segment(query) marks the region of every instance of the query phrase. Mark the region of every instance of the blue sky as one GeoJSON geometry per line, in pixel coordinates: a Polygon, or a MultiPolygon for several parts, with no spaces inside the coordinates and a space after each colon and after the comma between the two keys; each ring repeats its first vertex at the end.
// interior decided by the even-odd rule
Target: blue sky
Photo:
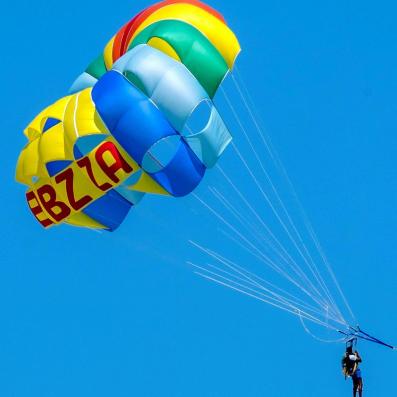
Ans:
{"type": "MultiPolygon", "coordinates": [[[[244,396],[350,396],[350,384],[340,375],[339,362],[344,346],[320,343],[308,337],[296,319],[260,303],[199,279],[184,262],[195,255],[186,237],[203,236],[216,245],[222,241],[213,222],[205,223],[195,200],[190,197],[176,201],[147,197],[114,234],[61,227],[43,230],[30,215],[24,199],[25,187],[14,182],[15,161],[26,140],[21,130],[44,107],[65,94],[72,81],[99,52],[119,27],[150,2],[141,1],[100,2],[71,0],[67,2],[21,1],[8,3],[3,9],[1,70],[3,94],[1,98],[1,128],[5,136],[2,159],[0,274],[0,395],[5,396],[190,396],[221,397],[244,396]]],[[[351,304],[363,327],[397,344],[396,294],[396,188],[397,32],[394,16],[397,8],[390,2],[349,1],[311,2],[214,1],[210,4],[223,13],[244,47],[237,65],[260,111],[265,126],[286,167],[351,304]]],[[[391,391],[387,381],[397,372],[396,353],[363,342],[359,347],[364,359],[363,368],[367,395],[380,396],[391,391]]],[[[227,152],[221,165],[234,174],[234,164],[227,152]]],[[[204,183],[216,185],[220,175],[209,173],[204,183]]]]}

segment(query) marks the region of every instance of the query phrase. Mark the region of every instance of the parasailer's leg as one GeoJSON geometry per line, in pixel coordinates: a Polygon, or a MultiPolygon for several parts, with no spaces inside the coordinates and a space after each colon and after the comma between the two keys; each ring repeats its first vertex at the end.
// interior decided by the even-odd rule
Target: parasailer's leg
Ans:
{"type": "Polygon", "coordinates": [[[357,396],[358,384],[357,382],[353,377],[352,381],[353,379],[353,397],[356,397],[357,396]]]}
{"type": "Polygon", "coordinates": [[[357,395],[357,390],[358,392],[359,397],[362,397],[363,386],[363,382],[361,377],[359,378],[353,376],[352,378],[353,382],[353,397],[356,397],[357,395]]]}
{"type": "Polygon", "coordinates": [[[363,383],[362,378],[359,378],[358,381],[358,389],[359,397],[362,397],[363,385],[363,383]]]}

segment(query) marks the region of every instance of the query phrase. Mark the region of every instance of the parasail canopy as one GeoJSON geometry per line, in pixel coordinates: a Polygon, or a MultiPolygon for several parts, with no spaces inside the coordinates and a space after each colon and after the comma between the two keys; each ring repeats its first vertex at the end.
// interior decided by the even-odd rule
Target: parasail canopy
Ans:
{"type": "Polygon", "coordinates": [[[237,39],[220,13],[203,3],[193,0],[168,0],[156,4],[142,11],[120,29],[108,43],[103,51],[73,83],[69,95],[59,100],[41,112],[24,131],[28,142],[18,158],[16,180],[29,186],[26,196],[28,204],[34,216],[45,228],[60,223],[112,231],[122,223],[131,207],[136,206],[146,193],[177,197],[188,195],[200,184],[207,168],[213,167],[231,140],[231,136],[212,100],[221,83],[233,66],[240,49],[237,39]],[[189,128],[189,120],[201,106],[208,107],[203,129],[195,130],[189,128]]]}

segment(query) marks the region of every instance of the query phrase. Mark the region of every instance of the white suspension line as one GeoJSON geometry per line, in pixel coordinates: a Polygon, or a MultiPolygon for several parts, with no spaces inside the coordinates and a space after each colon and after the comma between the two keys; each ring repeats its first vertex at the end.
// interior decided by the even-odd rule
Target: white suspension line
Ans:
{"type": "MultiPolygon", "coordinates": [[[[324,252],[317,236],[306,213],[286,170],[277,153],[273,147],[269,136],[265,137],[265,133],[254,115],[248,102],[240,88],[239,84],[232,73],[233,81],[248,111],[262,140],[269,154],[274,160],[279,169],[284,176],[297,203],[300,211],[311,237],[314,242],[319,253],[344,303],[353,320],[357,322],[356,318],[339,283],[331,266],[324,252]]],[[[255,105],[245,84],[239,72],[237,67],[235,67],[236,74],[239,78],[242,85],[253,108],[255,109],[255,105]]]]}
{"type": "Polygon", "coordinates": [[[308,334],[314,339],[321,342],[326,343],[340,343],[345,342],[346,338],[346,337],[335,339],[325,339],[321,338],[316,335],[312,333],[305,323],[302,317],[302,316],[299,315],[299,317],[301,321],[302,326],[306,333],[308,334]]]}
{"type": "MultiPolygon", "coordinates": [[[[312,294],[304,288],[302,286],[294,284],[296,286],[315,302],[315,303],[325,311],[329,309],[331,309],[332,312],[334,316],[339,318],[343,321],[344,321],[342,317],[340,316],[338,312],[328,305],[328,302],[320,300],[314,295],[312,294]]],[[[228,238],[237,245],[238,245],[242,248],[248,252],[260,261],[262,261],[260,257],[243,244],[235,239],[234,237],[225,232],[223,232],[226,236],[228,238]]],[[[267,281],[257,275],[253,275],[252,273],[250,274],[254,276],[257,278],[262,280],[262,281],[266,282],[267,281]]],[[[273,284],[272,286],[277,289],[279,288],[277,287],[273,284]]],[[[227,259],[226,259],[224,260],[231,261],[227,259]]],[[[216,254],[219,255],[220,257],[220,254],[216,254]]],[[[243,270],[247,271],[246,269],[243,270]]],[[[286,293],[285,291],[282,292],[286,293]]]]}
{"type": "MultiPolygon", "coordinates": [[[[200,273],[206,275],[228,283],[230,285],[237,286],[245,291],[255,295],[266,299],[283,307],[287,307],[293,310],[295,310],[304,314],[307,316],[313,316],[316,314],[322,316],[324,314],[316,310],[308,310],[315,314],[313,314],[311,314],[303,310],[298,306],[282,298],[275,295],[275,297],[256,290],[238,282],[211,271],[201,266],[195,264],[189,261],[188,264],[204,272],[205,273],[200,273]]],[[[337,320],[331,320],[337,322],[337,320]]]]}
{"type": "MultiPolygon", "coordinates": [[[[283,305],[289,306],[292,308],[301,310],[302,308],[306,311],[314,313],[320,316],[324,316],[324,313],[313,307],[304,303],[300,303],[296,301],[292,300],[274,292],[260,285],[255,284],[224,270],[210,264],[205,265],[212,268],[213,268],[219,272],[226,274],[240,281],[242,283],[238,283],[220,274],[210,270],[204,267],[188,262],[192,266],[210,274],[217,277],[221,278],[230,282],[234,282],[241,287],[246,289],[252,292],[268,298],[277,302],[283,305]],[[258,289],[266,292],[270,295],[265,294],[257,290],[258,289]],[[251,287],[247,287],[245,284],[251,285],[251,287]]],[[[331,319],[336,322],[339,321],[332,317],[331,319]]]]}
{"type": "MultiPolygon", "coordinates": [[[[242,272],[218,258],[215,258],[236,273],[241,275],[245,278],[242,278],[213,265],[208,264],[207,266],[211,267],[215,269],[220,272],[224,273],[236,278],[245,283],[247,283],[256,288],[266,292],[270,294],[281,302],[285,304],[288,302],[293,303],[297,306],[306,307],[308,310],[316,312],[321,315],[322,313],[312,306],[307,304],[298,298],[293,297],[293,299],[288,298],[265,287],[259,283],[256,282],[242,272]]],[[[202,268],[200,269],[210,272],[208,269],[202,268]]]]}
{"type": "Polygon", "coordinates": [[[332,268],[331,264],[330,264],[326,255],[309,221],[308,228],[323,261],[326,266],[329,273],[347,309],[351,317],[355,324],[359,323],[358,322],[355,315],[352,310],[350,305],[348,301],[332,268]]]}
{"type": "MultiPolygon", "coordinates": [[[[205,265],[209,268],[213,269],[217,272],[228,275],[242,282],[252,286],[252,287],[257,288],[262,290],[266,290],[262,285],[257,283],[254,281],[248,281],[251,279],[243,278],[247,276],[240,277],[226,270],[214,265],[208,263],[205,265]]],[[[285,295],[291,296],[294,298],[292,299],[285,296],[282,298],[284,299],[296,305],[296,306],[300,306],[304,307],[308,310],[318,311],[315,307],[308,304],[304,302],[299,298],[295,297],[289,293],[285,295]]],[[[231,266],[229,267],[233,270],[231,271],[237,271],[231,266]]],[[[207,268],[203,268],[204,271],[207,268]]],[[[283,295],[277,294],[281,296],[283,295]]]]}
{"type": "Polygon", "coordinates": [[[240,223],[245,224],[246,228],[251,230],[251,233],[256,234],[257,238],[263,241],[267,245],[265,246],[271,248],[275,254],[279,256],[281,260],[290,265],[289,259],[284,256],[283,252],[275,246],[275,245],[269,238],[265,237],[265,235],[261,233],[260,226],[259,228],[251,223],[239,213],[235,206],[232,205],[229,200],[225,199],[227,198],[215,188],[209,188],[210,190],[221,203],[238,219],[240,223]]]}
{"type": "MultiPolygon", "coordinates": [[[[232,141],[232,146],[235,151],[242,162],[250,174],[255,183],[272,210],[278,220],[292,243],[308,267],[312,272],[314,274],[312,269],[308,261],[288,229],[273,206],[266,194],[263,190],[255,176],[252,172],[238,149],[232,141]]],[[[328,303],[332,306],[332,301],[328,303]]]]}
{"type": "MultiPolygon", "coordinates": [[[[300,267],[271,231],[270,229],[248,201],[243,194],[232,181],[225,171],[218,165],[217,167],[230,185],[242,200],[249,210],[253,213],[256,218],[265,229],[287,257],[291,261],[289,262],[287,261],[292,268],[294,264],[297,270],[307,278],[306,274],[300,269],[300,267]]],[[[321,295],[317,289],[317,293],[320,297],[321,295]]]]}
{"type": "MultiPolygon", "coordinates": [[[[232,214],[247,230],[251,232],[254,238],[263,246],[263,240],[255,231],[249,230],[253,228],[246,219],[242,218],[236,209],[223,195],[214,188],[208,188],[222,203],[232,214]]],[[[296,263],[291,263],[287,261],[282,257],[280,251],[275,252],[284,260],[286,264],[290,266],[297,276],[300,277],[303,283],[307,283],[309,288],[315,290],[313,291],[318,292],[310,280],[306,275],[300,268],[296,263]]],[[[264,248],[269,246],[275,250],[275,247],[267,241],[267,244],[264,248]]]]}
{"type": "Polygon", "coordinates": [[[207,248],[202,247],[198,243],[191,241],[192,244],[199,248],[203,250],[217,260],[224,264],[236,272],[237,268],[241,273],[245,277],[249,276],[253,281],[255,279],[259,281],[254,281],[257,286],[261,287],[265,284],[274,289],[289,297],[302,303],[308,305],[308,304],[301,299],[279,287],[265,279],[241,266],[227,258],[216,252],[207,248]]]}
{"type": "Polygon", "coordinates": [[[264,228],[266,231],[282,251],[284,254],[290,261],[295,262],[291,256],[286,249],[273,233],[269,227],[258,213],[248,201],[243,194],[237,187],[230,178],[224,170],[218,164],[217,167],[227,181],[235,191],[247,207],[253,214],[264,228]]]}
{"type": "Polygon", "coordinates": [[[306,255],[303,254],[291,232],[272,203],[268,195],[265,193],[256,177],[255,177],[247,163],[234,143],[232,141],[232,146],[247,169],[252,178],[264,197],[276,218],[279,222],[289,238],[309,269],[312,274],[330,301],[330,304],[335,304],[325,286],[325,283],[320,281],[321,277],[318,271],[312,270],[316,267],[312,258],[304,243],[291,218],[276,190],[270,177],[265,169],[259,156],[243,124],[229,98],[223,88],[221,86],[221,90],[232,113],[244,135],[261,169],[264,174],[283,209],[283,210],[287,217],[288,222],[292,228],[306,255]]]}
{"type": "MultiPolygon", "coordinates": [[[[302,291],[321,307],[324,309],[328,306],[327,304],[321,301],[314,296],[308,291],[293,279],[287,274],[284,274],[286,273],[282,271],[278,273],[285,276],[287,279],[289,281],[302,291]]],[[[197,243],[191,240],[190,241],[191,243],[204,252],[221,262],[222,262],[222,260],[218,258],[222,256],[213,252],[201,246],[197,243]]],[[[266,262],[262,260],[264,259],[259,255],[252,253],[259,261],[263,262],[269,266],[270,265],[266,262]]]]}
{"type": "Polygon", "coordinates": [[[333,329],[333,330],[338,331],[337,327],[330,326],[313,316],[307,314],[301,315],[297,310],[292,310],[276,304],[260,297],[238,288],[216,279],[208,276],[197,271],[196,274],[204,278],[224,286],[241,293],[251,297],[255,299],[266,303],[270,305],[290,313],[296,316],[302,315],[303,318],[307,319],[307,320],[322,326],[333,329]]]}
{"type": "Polygon", "coordinates": [[[295,285],[303,291],[314,300],[320,304],[312,295],[311,293],[304,288],[296,281],[292,278],[283,270],[277,265],[266,255],[259,249],[254,245],[252,243],[227,221],[220,214],[194,193],[192,193],[195,198],[199,201],[215,215],[219,219],[224,223],[237,235],[243,240],[252,248],[259,254],[255,255],[259,260],[269,266],[278,273],[286,277],[289,281],[295,285]]]}

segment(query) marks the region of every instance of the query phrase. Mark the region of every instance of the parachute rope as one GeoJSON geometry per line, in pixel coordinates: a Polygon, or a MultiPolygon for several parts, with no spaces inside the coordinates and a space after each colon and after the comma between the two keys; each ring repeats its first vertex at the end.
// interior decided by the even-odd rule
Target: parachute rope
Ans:
{"type": "Polygon", "coordinates": [[[305,319],[323,327],[337,331],[337,328],[328,324],[315,316],[303,311],[298,309],[291,305],[285,305],[281,304],[274,299],[271,299],[264,294],[260,294],[247,288],[240,284],[221,276],[217,275],[211,275],[211,273],[207,271],[203,272],[200,271],[201,267],[191,262],[186,262],[190,265],[196,267],[198,270],[194,273],[206,279],[248,296],[257,300],[261,301],[279,309],[299,317],[305,318],[305,319]]]}
{"type": "Polygon", "coordinates": [[[324,302],[320,301],[286,272],[249,240],[219,213],[195,193],[192,195],[213,214],[220,220],[232,231],[252,249],[253,254],[260,262],[264,263],[269,266],[278,273],[283,276],[289,281],[297,287],[319,304],[319,305],[324,307],[324,302]]]}
{"type": "MultiPolygon", "coordinates": [[[[258,234],[255,230],[252,232],[253,226],[248,223],[243,217],[241,217],[236,208],[234,208],[232,204],[219,192],[215,189],[210,187],[210,189],[214,194],[225,206],[238,220],[247,230],[250,230],[255,236],[258,240],[258,234]]],[[[289,264],[296,274],[301,279],[303,283],[308,283],[311,288],[315,290],[315,288],[309,279],[297,264],[296,262],[292,260],[292,263],[285,260],[285,258],[278,252],[277,252],[282,260],[287,264],[289,264]]],[[[259,234],[260,243],[263,248],[264,241],[259,234]]],[[[271,247],[274,251],[274,248],[270,242],[271,247]]],[[[328,307],[326,303],[324,307],[328,307]]]]}
{"type": "MultiPolygon", "coordinates": [[[[343,343],[346,341],[346,337],[344,337],[336,339],[327,339],[321,338],[316,335],[312,332],[311,331],[304,321],[304,318],[299,314],[299,318],[301,322],[302,326],[306,333],[314,339],[320,342],[325,343],[343,343]]],[[[332,329],[332,328],[327,326],[328,329],[332,329]]]]}
{"type": "MultiPolygon", "coordinates": [[[[239,285],[239,288],[248,287],[250,288],[250,294],[260,294],[264,292],[271,295],[272,300],[277,300],[279,305],[287,306],[291,309],[298,310],[311,315],[315,314],[322,317],[323,311],[305,302],[299,298],[289,293],[246,269],[242,266],[237,264],[214,251],[206,248],[194,241],[190,241],[190,243],[214,259],[218,261],[220,265],[224,267],[224,269],[209,264],[201,266],[189,262],[189,264],[201,270],[201,273],[205,272],[211,275],[212,279],[216,277],[222,279],[225,281],[236,281],[230,279],[230,277],[238,280],[245,285],[239,285]],[[227,275],[229,279],[225,280],[225,275],[227,275]]],[[[344,325],[345,323],[330,313],[329,317],[333,322],[340,325],[344,325]]]]}
{"type": "MultiPolygon", "coordinates": [[[[244,218],[242,218],[238,212],[228,200],[219,192],[215,189],[210,188],[210,192],[211,190],[216,198],[217,197],[224,205],[238,220],[246,229],[252,232],[253,228],[244,218]]],[[[304,284],[305,282],[309,283],[311,289],[313,289],[317,294],[318,292],[315,287],[301,270],[299,266],[293,261],[292,263],[287,261],[285,263],[289,264],[295,272],[298,277],[300,277],[304,284]]],[[[259,243],[263,248],[263,242],[261,236],[257,234],[255,237],[259,242],[259,243]]],[[[255,228],[252,234],[256,234],[255,228]]],[[[278,253],[282,260],[282,256],[278,253]]]]}
{"type": "Polygon", "coordinates": [[[282,219],[268,195],[265,192],[257,178],[252,171],[236,145],[232,142],[231,146],[235,151],[241,161],[269,206],[290,240],[308,268],[315,278],[327,296],[330,301],[330,303],[335,309],[335,305],[326,287],[324,282],[319,274],[318,270],[303,241],[299,233],[293,223],[290,216],[278,194],[270,177],[264,168],[262,163],[247,133],[245,128],[238,115],[235,109],[222,86],[221,90],[225,97],[226,101],[230,108],[236,120],[242,131],[244,136],[248,143],[250,148],[254,154],[255,159],[257,160],[263,173],[276,195],[287,217],[287,221],[292,225],[292,231],[282,219]],[[293,235],[294,232],[301,245],[301,248],[293,235]]]}
{"type": "MultiPolygon", "coordinates": [[[[264,168],[255,149],[230,100],[224,90],[222,90],[227,102],[231,109],[234,116],[237,120],[243,132],[244,136],[249,143],[249,145],[259,163],[264,174],[272,189],[276,196],[277,200],[281,205],[283,212],[286,214],[288,223],[292,226],[292,232],[290,230],[282,220],[275,207],[269,198],[265,193],[264,196],[273,212],[287,234],[287,235],[311,272],[327,296],[334,308],[336,307],[335,303],[332,298],[310,254],[294,224],[289,213],[279,195],[269,175],[264,168]],[[298,244],[296,240],[292,235],[293,231],[296,235],[298,240],[303,248],[304,254],[298,244]]],[[[238,155],[246,167],[248,167],[246,162],[243,158],[235,145],[232,148],[238,151],[238,155]]],[[[255,179],[255,183],[263,193],[263,189],[258,185],[258,181],[252,173],[250,169],[249,171],[250,175],[255,179]]]]}
{"type": "Polygon", "coordinates": [[[237,110],[224,88],[220,85],[220,91],[233,119],[241,134],[234,137],[243,140],[249,153],[243,153],[244,146],[232,141],[230,145],[237,162],[242,165],[241,171],[247,173],[248,179],[263,200],[254,202],[228,174],[219,163],[215,167],[229,188],[225,194],[218,186],[208,186],[206,192],[191,194],[222,226],[220,231],[234,246],[245,251],[254,259],[267,266],[298,290],[299,294],[291,293],[240,265],[217,252],[192,239],[188,241],[203,253],[215,260],[216,264],[208,263],[201,265],[190,261],[189,263],[201,277],[276,307],[298,317],[305,331],[315,339],[330,343],[337,343],[346,339],[325,339],[318,336],[307,326],[306,320],[338,333],[342,329],[348,329],[349,325],[340,309],[328,283],[323,279],[327,274],[333,285],[332,291],[336,292],[352,320],[355,321],[355,317],[302,205],[284,166],[262,128],[260,122],[251,106],[249,93],[244,84],[238,81],[238,72],[236,67],[235,72],[230,74],[234,86],[261,142],[265,147],[272,166],[288,188],[288,193],[300,210],[293,215],[272,175],[258,144],[254,142],[254,135],[248,133],[248,127],[243,121],[241,112],[237,110]],[[281,237],[265,219],[263,211],[269,212],[286,238],[281,237]],[[296,216],[300,216],[301,224],[296,223],[296,216]],[[208,200],[204,194],[210,195],[208,200]],[[231,187],[233,194],[229,194],[231,187]]]}
{"type": "MultiPolygon", "coordinates": [[[[292,220],[290,215],[278,193],[271,178],[262,163],[257,152],[239,118],[230,100],[224,90],[222,90],[227,102],[232,111],[232,112],[243,132],[244,136],[248,143],[254,155],[260,166],[261,170],[265,176],[268,183],[270,184],[271,188],[275,195],[277,200],[280,204],[283,211],[287,218],[287,221],[293,231],[288,229],[287,225],[283,221],[268,196],[269,195],[264,194],[262,188],[258,186],[275,215],[290,239],[293,243],[296,249],[313,275],[317,280],[330,300],[332,301],[332,297],[330,297],[329,292],[319,273],[308,250],[303,241],[301,236],[292,220]],[[295,239],[292,235],[294,233],[303,249],[304,253],[302,252],[295,239]]],[[[246,167],[246,163],[243,159],[240,152],[237,152],[239,158],[243,161],[246,167]]],[[[236,144],[232,147],[237,151],[236,144]]],[[[258,184],[256,178],[254,183],[258,184]]]]}
{"type": "MultiPolygon", "coordinates": [[[[291,309],[298,310],[290,301],[273,292],[269,291],[270,295],[256,290],[256,289],[248,286],[245,284],[249,284],[245,280],[232,275],[232,277],[238,280],[242,281],[242,283],[231,279],[220,274],[212,271],[207,268],[194,264],[190,262],[189,264],[194,267],[200,270],[206,274],[217,278],[229,283],[229,284],[238,286],[238,287],[258,296],[266,298],[270,301],[275,302],[283,306],[290,307],[291,309]]],[[[313,313],[322,314],[318,310],[307,308],[307,312],[300,309],[306,315],[308,315],[308,311],[312,311],[313,313]]],[[[208,267],[212,265],[207,264],[208,267]]],[[[306,307],[303,304],[302,307],[306,307]]]]}
{"type": "Polygon", "coordinates": [[[277,152],[273,146],[269,136],[261,126],[260,116],[254,117],[259,114],[252,99],[249,91],[240,73],[237,65],[236,64],[234,71],[239,81],[236,80],[234,73],[231,74],[232,80],[243,102],[245,107],[248,112],[263,143],[278,169],[285,179],[297,205],[306,227],[334,283],[352,319],[354,323],[358,322],[345,295],[338,281],[330,263],[322,247],[304,208],[301,202],[294,186],[277,152]],[[240,86],[242,86],[247,96],[245,96],[240,86]]]}
{"type": "Polygon", "coordinates": [[[234,278],[237,278],[261,290],[269,293],[284,303],[288,301],[289,303],[293,302],[296,307],[305,307],[309,310],[321,314],[316,308],[306,303],[297,297],[277,287],[271,283],[254,275],[242,267],[217,253],[201,246],[195,242],[189,241],[194,245],[205,252],[210,256],[218,261],[223,265],[230,269],[234,272],[244,277],[243,279],[231,273],[212,265],[207,265],[207,267],[213,268],[219,272],[230,275],[234,278]],[[280,291],[284,296],[271,290],[270,288],[280,291]],[[259,281],[254,281],[255,277],[259,281]],[[269,285],[266,287],[262,284],[269,285]]]}

